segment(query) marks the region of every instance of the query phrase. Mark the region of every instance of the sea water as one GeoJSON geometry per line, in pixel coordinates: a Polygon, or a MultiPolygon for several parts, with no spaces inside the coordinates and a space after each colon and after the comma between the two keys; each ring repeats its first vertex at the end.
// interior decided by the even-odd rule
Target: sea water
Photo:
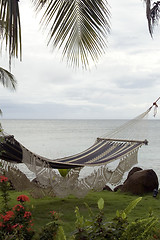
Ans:
{"type": "MultiPolygon", "coordinates": [[[[11,120],[2,119],[1,122],[3,128],[5,132],[12,135],[23,145],[31,151],[39,155],[52,159],[54,159],[71,155],[78,153],[88,148],[95,142],[96,138],[101,136],[108,132],[112,131],[123,124],[126,120],[52,120],[11,120]]],[[[149,143],[147,146],[142,146],[139,151],[138,156],[138,166],[144,169],[153,169],[157,174],[160,181],[160,120],[147,120],[147,127],[144,123],[142,132],[145,133],[147,139],[149,143]]],[[[28,170],[26,167],[22,170],[32,178],[32,174],[28,170]]],[[[140,132],[137,130],[137,134],[140,132]]],[[[144,140],[143,136],[141,140],[144,140]]]]}

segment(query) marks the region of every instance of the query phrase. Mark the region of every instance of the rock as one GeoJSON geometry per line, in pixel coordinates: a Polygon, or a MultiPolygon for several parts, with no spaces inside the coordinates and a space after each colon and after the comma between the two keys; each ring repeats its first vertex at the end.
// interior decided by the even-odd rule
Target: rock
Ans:
{"type": "Polygon", "coordinates": [[[103,189],[103,190],[112,191],[112,190],[107,184],[103,189]]]}
{"type": "Polygon", "coordinates": [[[143,170],[142,168],[138,167],[133,167],[129,172],[126,180],[124,181],[126,182],[130,176],[134,173],[138,171],[143,170]]]}
{"type": "Polygon", "coordinates": [[[130,175],[128,179],[126,180],[121,188],[121,191],[124,192],[129,192],[136,195],[139,195],[151,192],[153,192],[154,189],[158,189],[159,184],[158,182],[158,178],[156,174],[152,169],[147,169],[149,170],[141,170],[137,171],[130,175]]]}
{"type": "Polygon", "coordinates": [[[121,190],[121,189],[123,185],[119,185],[115,187],[113,191],[116,192],[119,190],[121,190]]]}

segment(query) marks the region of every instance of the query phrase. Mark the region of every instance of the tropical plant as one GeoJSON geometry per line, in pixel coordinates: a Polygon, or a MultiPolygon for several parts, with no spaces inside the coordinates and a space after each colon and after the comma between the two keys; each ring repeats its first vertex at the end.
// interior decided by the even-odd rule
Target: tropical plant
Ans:
{"type": "MultiPolygon", "coordinates": [[[[106,38],[109,32],[110,28],[109,18],[110,14],[107,1],[103,0],[99,0],[93,1],[87,0],[32,0],[34,6],[36,11],[40,11],[43,9],[45,9],[41,22],[42,25],[47,26],[49,33],[49,37],[48,44],[52,44],[54,48],[55,47],[63,48],[63,56],[67,56],[68,61],[72,64],[78,66],[81,60],[83,66],[86,67],[89,62],[89,57],[95,62],[98,58],[104,51],[106,44],[106,38]]],[[[19,9],[19,1],[15,0],[0,0],[0,21],[1,39],[4,39],[8,47],[9,57],[11,60],[11,57],[21,57],[21,29],[19,9]]]]}
{"type": "Polygon", "coordinates": [[[32,229],[33,224],[32,221],[32,216],[31,212],[26,209],[25,202],[26,202],[30,200],[28,196],[24,195],[19,195],[16,200],[20,203],[11,208],[10,209],[8,203],[10,199],[9,196],[8,189],[9,191],[9,183],[8,178],[1,174],[0,179],[0,188],[1,194],[3,201],[2,200],[3,205],[1,210],[0,219],[0,240],[8,239],[27,240],[31,240],[34,234],[34,232],[32,229]]]}
{"type": "MultiPolygon", "coordinates": [[[[62,55],[67,57],[69,63],[74,66],[78,66],[81,64],[85,69],[88,65],[91,58],[95,63],[105,51],[107,43],[107,38],[110,31],[110,12],[107,0],[93,0],[95,1],[87,0],[31,0],[35,8],[35,12],[43,12],[40,24],[47,29],[49,38],[48,39],[48,43],[54,47],[63,48],[62,55]]],[[[5,40],[6,45],[8,48],[9,58],[16,57],[21,59],[22,55],[21,32],[21,28],[19,8],[19,0],[0,0],[0,36],[2,41],[5,40]]],[[[152,0],[143,0],[146,4],[146,15],[147,15],[149,31],[152,37],[154,25],[159,19],[159,11],[160,1],[154,2],[152,7],[152,0]]]]}
{"type": "Polygon", "coordinates": [[[139,197],[133,201],[122,211],[116,211],[116,217],[111,220],[113,221],[107,222],[103,215],[104,201],[101,197],[98,201],[98,206],[99,212],[96,216],[86,204],[89,210],[90,219],[86,219],[81,215],[77,206],[75,211],[76,215],[76,221],[75,225],[76,229],[73,233],[71,240],[92,240],[96,239],[103,240],[107,239],[110,240],[129,240],[127,239],[134,240],[150,240],[154,236],[158,236],[158,230],[154,228],[159,220],[151,215],[149,217],[138,219],[133,222],[129,222],[127,217],[130,212],[135,208],[137,204],[141,201],[142,197],[139,197]]]}
{"type": "MultiPolygon", "coordinates": [[[[6,87],[12,90],[15,90],[16,88],[17,82],[13,74],[8,71],[5,69],[1,67],[0,68],[0,81],[4,87],[6,87]]],[[[2,111],[0,108],[0,115],[2,115],[2,111]]],[[[1,129],[1,125],[0,127],[1,129]]]]}
{"type": "Polygon", "coordinates": [[[152,0],[144,0],[146,4],[146,14],[148,22],[148,25],[149,31],[152,37],[153,33],[154,27],[159,21],[160,15],[160,1],[153,2],[153,3],[152,5],[152,0]]]}
{"type": "Polygon", "coordinates": [[[2,207],[1,212],[3,213],[9,210],[10,210],[8,204],[9,200],[10,200],[9,196],[8,191],[10,187],[10,185],[8,179],[8,178],[3,175],[1,175],[0,178],[0,189],[2,193],[1,195],[3,200],[2,201],[2,207]]]}
{"type": "Polygon", "coordinates": [[[10,89],[14,90],[16,89],[16,85],[17,83],[15,77],[8,71],[0,67],[0,81],[4,87],[10,88],[10,89]]]}
{"type": "Polygon", "coordinates": [[[61,227],[62,223],[60,219],[61,214],[60,214],[55,211],[51,211],[50,214],[51,212],[51,221],[43,227],[39,235],[38,240],[53,240],[51,239],[59,240],[63,240],[67,239],[65,238],[65,234],[63,232],[63,228],[61,227]],[[61,238],[60,237],[61,235],[61,238]]]}
{"type": "MultiPolygon", "coordinates": [[[[17,34],[17,30],[18,28],[20,32],[20,26],[19,28],[20,21],[18,7],[18,1],[16,0],[10,1],[6,1],[0,0],[0,39],[2,43],[5,39],[6,47],[8,46],[9,56],[9,64],[11,67],[11,57],[18,57],[18,49],[20,46],[20,56],[21,54],[21,33],[17,34]]],[[[14,90],[16,89],[16,85],[17,83],[14,77],[10,72],[5,69],[1,67],[0,68],[0,81],[3,85],[3,86],[11,89],[14,90]]]]}
{"type": "Polygon", "coordinates": [[[34,239],[41,240],[68,240],[66,239],[75,240],[106,240],[104,239],[113,240],[143,240],[160,239],[159,222],[157,218],[153,216],[153,214],[150,210],[149,216],[141,218],[138,217],[135,221],[129,221],[127,216],[136,206],[140,202],[142,198],[140,197],[132,201],[124,210],[120,211],[117,210],[116,215],[111,221],[107,221],[103,212],[104,208],[104,201],[102,197],[98,201],[98,211],[97,215],[87,204],[85,204],[89,211],[89,215],[86,219],[83,215],[81,215],[78,207],[76,207],[75,212],[76,214],[75,231],[71,233],[70,237],[67,238],[62,227],[63,223],[61,220],[61,214],[55,211],[50,211],[51,221],[41,228],[40,232],[36,234],[32,229],[33,223],[32,217],[32,213],[27,209],[26,202],[30,201],[29,197],[22,194],[17,197],[18,204],[11,208],[8,207],[8,203],[9,199],[6,194],[8,191],[8,179],[3,174],[0,178],[0,190],[3,201],[3,206],[1,207],[0,220],[0,240],[30,240],[34,239]]]}

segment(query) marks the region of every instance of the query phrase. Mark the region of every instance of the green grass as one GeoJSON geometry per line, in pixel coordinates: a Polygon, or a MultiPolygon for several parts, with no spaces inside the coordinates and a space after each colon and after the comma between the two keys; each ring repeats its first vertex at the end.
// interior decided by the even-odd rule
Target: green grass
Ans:
{"type": "MultiPolygon", "coordinates": [[[[30,200],[27,204],[32,213],[34,221],[34,230],[38,231],[47,223],[50,221],[50,211],[55,211],[59,212],[63,214],[61,219],[62,219],[64,223],[63,227],[66,234],[67,235],[74,230],[75,216],[75,207],[78,206],[81,214],[87,217],[88,215],[88,211],[84,203],[87,203],[94,213],[98,212],[97,206],[97,202],[99,198],[103,198],[105,203],[104,211],[106,219],[109,221],[115,216],[117,210],[121,210],[125,209],[130,202],[140,196],[134,196],[129,194],[125,194],[120,192],[111,192],[107,191],[97,192],[90,192],[85,198],[79,199],[73,196],[70,196],[66,198],[61,199],[56,197],[54,198],[49,197],[45,197],[41,199],[36,199],[32,198],[28,192],[23,192],[9,191],[11,200],[10,202],[10,206],[17,204],[16,198],[21,194],[25,194],[25,195],[29,196],[30,200]]],[[[134,210],[129,214],[128,219],[130,220],[134,220],[138,217],[140,218],[148,216],[149,213],[152,209],[154,216],[160,217],[160,198],[159,194],[156,198],[152,198],[152,194],[143,196],[142,200],[138,204],[134,210]]],[[[0,205],[2,200],[0,196],[0,205]]]]}

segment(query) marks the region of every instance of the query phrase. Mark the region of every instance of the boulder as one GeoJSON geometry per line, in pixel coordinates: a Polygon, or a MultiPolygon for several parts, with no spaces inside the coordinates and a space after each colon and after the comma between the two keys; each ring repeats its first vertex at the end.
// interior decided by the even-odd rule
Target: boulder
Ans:
{"type": "Polygon", "coordinates": [[[142,168],[138,167],[133,167],[129,172],[126,180],[124,181],[126,182],[130,176],[134,173],[138,171],[143,170],[142,168]]]}
{"type": "Polygon", "coordinates": [[[133,173],[132,173],[124,183],[120,190],[123,192],[129,192],[136,195],[139,195],[151,192],[153,192],[154,189],[158,189],[159,184],[158,182],[158,178],[156,174],[152,169],[147,169],[149,170],[140,170],[133,173]]]}

